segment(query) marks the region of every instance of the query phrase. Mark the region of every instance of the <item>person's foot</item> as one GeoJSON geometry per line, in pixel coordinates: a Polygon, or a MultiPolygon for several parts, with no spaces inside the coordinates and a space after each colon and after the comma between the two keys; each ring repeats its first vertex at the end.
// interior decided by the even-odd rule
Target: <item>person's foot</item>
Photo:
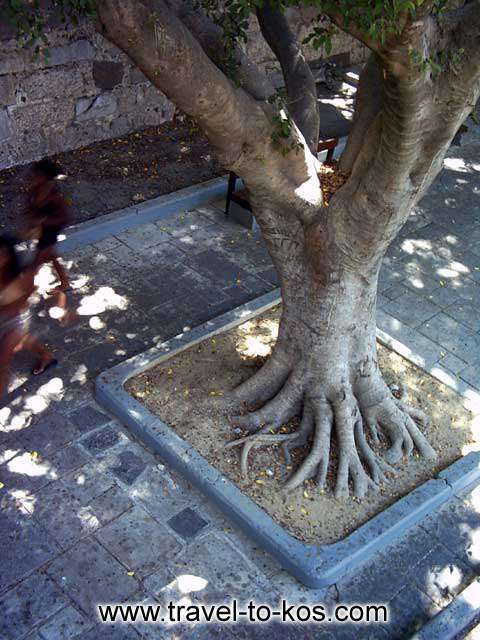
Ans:
{"type": "Polygon", "coordinates": [[[68,292],[71,288],[71,286],[67,283],[65,284],[59,284],[58,286],[54,287],[51,289],[47,290],[47,294],[50,295],[54,295],[58,293],[64,293],[68,292]]]}
{"type": "Polygon", "coordinates": [[[60,320],[60,324],[65,327],[71,325],[79,319],[80,317],[76,310],[72,309],[68,309],[60,320]]]}
{"type": "Polygon", "coordinates": [[[58,364],[58,360],[50,353],[42,357],[36,366],[33,368],[32,373],[35,376],[40,375],[46,372],[49,368],[54,366],[58,364]]]}

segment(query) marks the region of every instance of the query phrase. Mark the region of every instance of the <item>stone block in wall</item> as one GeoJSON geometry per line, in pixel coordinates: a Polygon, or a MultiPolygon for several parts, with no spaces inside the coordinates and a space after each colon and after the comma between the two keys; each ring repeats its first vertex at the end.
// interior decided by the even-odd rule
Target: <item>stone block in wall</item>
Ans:
{"type": "Polygon", "coordinates": [[[103,90],[110,90],[122,83],[124,72],[124,65],[118,62],[102,60],[95,60],[93,63],[93,78],[96,86],[103,90]]]}
{"type": "Polygon", "coordinates": [[[24,53],[16,52],[10,52],[6,53],[2,53],[0,56],[0,76],[7,74],[18,73],[22,72],[26,66],[24,53]]]}
{"type": "Polygon", "coordinates": [[[79,122],[91,119],[101,118],[113,115],[117,110],[117,98],[111,93],[103,93],[94,98],[81,98],[76,104],[75,110],[76,120],[79,122]]]}
{"type": "Polygon", "coordinates": [[[114,92],[117,98],[118,102],[118,111],[122,114],[126,114],[138,110],[137,97],[139,89],[143,92],[143,88],[136,86],[127,86],[117,87],[114,92]]]}
{"type": "Polygon", "coordinates": [[[65,96],[63,100],[55,100],[15,105],[8,107],[7,110],[11,121],[19,135],[37,132],[41,133],[46,132],[52,128],[61,128],[66,126],[73,120],[74,114],[74,101],[65,96]]]}
{"type": "Polygon", "coordinates": [[[69,68],[65,69],[43,69],[36,72],[20,78],[16,81],[16,90],[18,95],[24,98],[21,102],[25,104],[36,103],[34,102],[56,99],[63,99],[66,97],[74,98],[85,95],[85,78],[81,71],[77,68],[69,68]]]}
{"type": "Polygon", "coordinates": [[[71,43],[56,47],[49,48],[49,55],[47,61],[48,66],[54,66],[68,64],[79,61],[93,59],[95,55],[95,50],[91,43],[86,39],[82,39],[71,43]]]}
{"type": "Polygon", "coordinates": [[[0,106],[6,106],[15,103],[15,83],[14,78],[10,75],[6,75],[4,76],[0,76],[0,106]]]}
{"type": "Polygon", "coordinates": [[[129,84],[137,84],[149,82],[147,78],[144,74],[138,67],[134,66],[130,66],[129,71],[129,84]]]}
{"type": "Polygon", "coordinates": [[[132,125],[129,119],[125,116],[121,116],[116,118],[111,122],[110,127],[110,137],[119,137],[129,133],[132,131],[132,125]]]}
{"type": "Polygon", "coordinates": [[[2,109],[0,112],[0,142],[4,142],[4,141],[9,139],[13,134],[13,128],[10,117],[6,109],[2,109]]]}
{"type": "Polygon", "coordinates": [[[29,160],[36,160],[44,157],[47,153],[47,145],[44,136],[40,133],[36,133],[24,135],[17,135],[11,138],[2,146],[0,158],[0,166],[5,167],[25,162],[25,158],[29,158],[29,160]]]}

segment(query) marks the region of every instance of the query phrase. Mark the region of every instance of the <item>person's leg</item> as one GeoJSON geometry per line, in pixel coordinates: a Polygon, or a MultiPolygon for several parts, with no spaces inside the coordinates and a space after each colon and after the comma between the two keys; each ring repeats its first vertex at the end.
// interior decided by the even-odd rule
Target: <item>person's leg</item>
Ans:
{"type": "Polygon", "coordinates": [[[58,257],[56,255],[52,258],[52,262],[55,270],[56,271],[60,281],[60,284],[57,290],[64,291],[69,290],[70,286],[69,280],[65,270],[58,257]]]}
{"type": "Polygon", "coordinates": [[[67,274],[56,253],[54,246],[52,245],[45,247],[41,247],[38,251],[34,261],[34,265],[37,270],[45,263],[52,262],[53,267],[60,281],[60,285],[52,289],[52,292],[59,291],[65,291],[69,289],[70,285],[67,274]]]}
{"type": "Polygon", "coordinates": [[[69,307],[66,293],[60,290],[53,290],[51,293],[53,300],[50,308],[56,310],[55,315],[50,311],[50,315],[59,321],[62,326],[68,326],[78,319],[79,316],[74,308],[69,307]]]}
{"type": "Polygon", "coordinates": [[[55,357],[37,337],[27,332],[23,337],[15,349],[15,352],[26,349],[36,354],[39,358],[37,364],[32,371],[33,375],[39,375],[45,371],[48,367],[57,362],[55,357]]]}
{"type": "Polygon", "coordinates": [[[0,342],[0,399],[3,397],[7,389],[9,372],[11,362],[19,344],[23,340],[23,335],[21,331],[17,329],[14,329],[4,335],[0,342]]]}

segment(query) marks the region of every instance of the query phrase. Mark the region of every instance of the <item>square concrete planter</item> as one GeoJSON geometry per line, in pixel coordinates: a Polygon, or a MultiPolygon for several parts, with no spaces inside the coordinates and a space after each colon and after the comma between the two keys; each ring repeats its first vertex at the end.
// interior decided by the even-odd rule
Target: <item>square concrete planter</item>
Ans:
{"type": "Polygon", "coordinates": [[[96,394],[99,401],[128,427],[134,435],[211,499],[233,522],[279,562],[283,568],[309,587],[316,588],[330,585],[338,581],[341,576],[355,570],[376,553],[392,543],[405,532],[468,485],[480,478],[480,453],[471,453],[453,464],[436,478],[426,482],[357,529],[342,540],[333,544],[319,545],[303,543],[292,536],[230,481],[212,466],[191,446],[123,388],[127,380],[204,340],[230,329],[268,310],[280,302],[280,291],[276,290],[130,359],[99,375],[96,381],[96,394]]]}

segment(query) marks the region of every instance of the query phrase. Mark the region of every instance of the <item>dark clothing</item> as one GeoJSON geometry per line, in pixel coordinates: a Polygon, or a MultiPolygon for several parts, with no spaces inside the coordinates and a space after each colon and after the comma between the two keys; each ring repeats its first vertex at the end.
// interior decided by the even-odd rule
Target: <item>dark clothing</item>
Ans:
{"type": "Polygon", "coordinates": [[[67,216],[66,203],[60,192],[56,187],[51,186],[47,189],[37,188],[31,191],[29,211],[34,225],[36,220],[41,229],[37,247],[38,251],[54,246],[57,243],[58,235],[67,224],[68,217],[67,216]],[[50,220],[53,224],[47,224],[50,220]]]}
{"type": "Polygon", "coordinates": [[[56,244],[58,239],[58,234],[62,231],[63,227],[62,225],[57,225],[55,226],[43,226],[42,229],[41,235],[38,242],[37,249],[39,251],[46,248],[50,247],[56,244]]]}

